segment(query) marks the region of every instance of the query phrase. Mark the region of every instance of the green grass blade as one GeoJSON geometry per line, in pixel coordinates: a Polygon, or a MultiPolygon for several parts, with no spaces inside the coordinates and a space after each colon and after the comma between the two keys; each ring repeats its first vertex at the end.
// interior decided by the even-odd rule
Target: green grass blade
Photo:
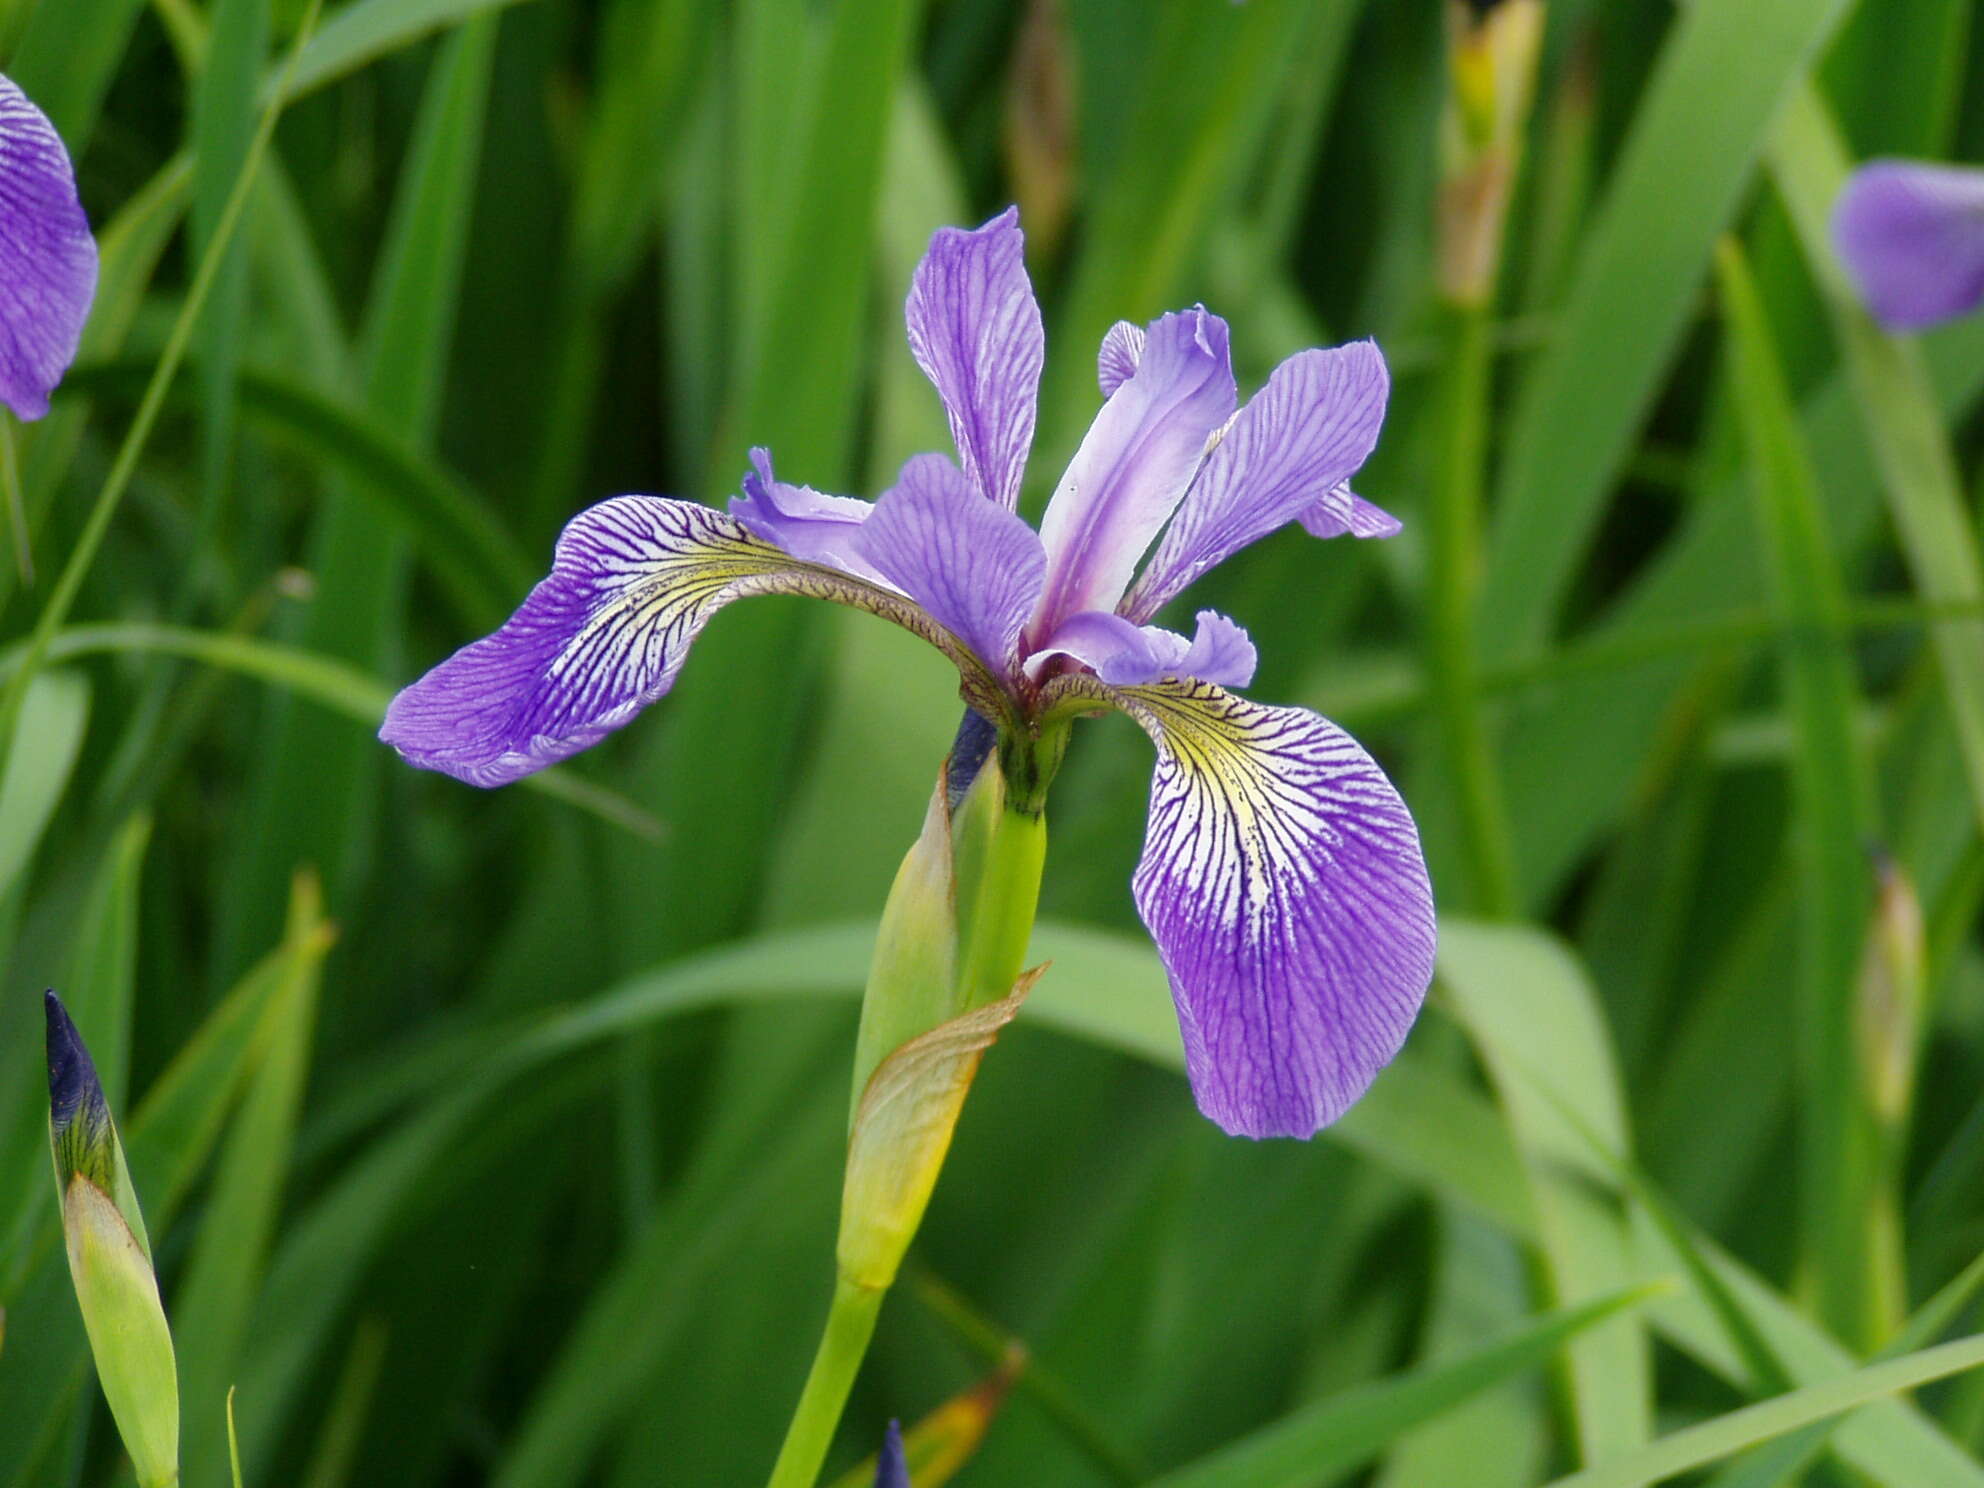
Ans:
{"type": "Polygon", "coordinates": [[[522,0],[352,0],[325,21],[288,78],[270,77],[264,96],[280,91],[286,99],[297,99],[435,33],[465,24],[489,12],[517,4],[522,0]]]}
{"type": "Polygon", "coordinates": [[[1547,641],[1617,474],[1688,323],[1715,238],[1728,225],[1781,102],[1847,8],[1838,0],[1701,0],[1683,9],[1665,46],[1579,261],[1553,340],[1514,410],[1482,604],[1483,634],[1500,655],[1529,653],[1547,641]]]}
{"type": "MultiPolygon", "coordinates": [[[[462,259],[468,241],[498,14],[478,18],[444,42],[430,71],[367,315],[363,355],[364,402],[383,425],[417,446],[428,442],[436,414],[441,374],[455,322],[462,259]]],[[[388,753],[373,740],[353,737],[343,724],[277,700],[261,736],[252,821],[228,881],[221,947],[223,973],[276,935],[289,874],[306,862],[319,868],[333,909],[343,905],[374,848],[388,753]]],[[[319,516],[309,544],[317,594],[295,637],[306,649],[379,673],[395,658],[407,583],[405,544],[369,503],[348,489],[337,489],[319,516]]]]}
{"type": "Polygon", "coordinates": [[[90,687],[84,679],[72,674],[50,674],[36,679],[20,710],[0,774],[0,904],[4,902],[31,859],[63,795],[77,759],[90,711],[90,687]]]}
{"type": "Polygon", "coordinates": [[[1810,1386],[1671,1434],[1643,1450],[1556,1481],[1549,1488],[1644,1488],[1802,1426],[1961,1371],[1984,1365],[1984,1335],[1948,1343],[1885,1363],[1867,1366],[1842,1378],[1810,1386]]]}
{"type": "MultiPolygon", "coordinates": [[[[205,253],[222,224],[233,188],[252,143],[256,126],[255,87],[269,43],[271,0],[215,0],[202,68],[193,89],[191,243],[196,256],[205,253]]],[[[248,288],[248,255],[245,233],[227,246],[215,278],[202,328],[198,377],[203,439],[202,492],[194,539],[195,552],[210,549],[220,530],[232,466],[235,425],[235,378],[242,356],[248,288]]],[[[200,578],[195,566],[182,579],[180,611],[190,613],[200,578]]]]}
{"type": "Polygon", "coordinates": [[[1783,649],[1785,691],[1797,734],[1792,773],[1798,815],[1793,830],[1800,894],[1800,1197],[1803,1253],[1825,1318],[1848,1340],[1869,1344],[1876,1321],[1870,1299],[1868,1214],[1874,1198],[1872,1161],[1854,1035],[1854,997],[1861,939],[1869,908],[1869,877],[1861,855],[1873,829],[1871,780],[1853,725],[1858,697],[1846,640],[1843,584],[1834,564],[1815,475],[1801,438],[1760,300],[1740,249],[1725,239],[1718,265],[1723,305],[1733,345],[1734,390],[1775,608],[1788,629],[1783,649]]]}
{"type": "MultiPolygon", "coordinates": [[[[231,1389],[251,1326],[280,1328],[284,1320],[254,1307],[281,1206],[312,1050],[321,964],[333,937],[323,918],[315,880],[298,876],[277,988],[254,1033],[257,1065],[216,1168],[212,1192],[202,1212],[197,1242],[174,1298],[173,1320],[178,1345],[184,1417],[182,1451],[185,1476],[191,1481],[217,1481],[225,1470],[231,1389]]],[[[255,1408],[255,1382],[249,1378],[246,1409],[255,1408]]]]}
{"type": "MultiPolygon", "coordinates": [[[[1848,175],[1845,147],[1818,94],[1807,88],[1799,90],[1786,110],[1770,150],[1772,171],[1832,317],[1917,592],[1931,604],[1970,605],[1984,604],[1984,572],[1960,476],[1920,350],[1911,342],[1884,334],[1862,308],[1830,246],[1830,211],[1848,175]]],[[[1984,821],[1984,619],[1943,621],[1932,632],[1948,704],[1960,740],[1978,820],[1984,821]]]]}
{"type": "Polygon", "coordinates": [[[1457,1360],[1429,1365],[1403,1376],[1367,1385],[1302,1410],[1198,1462],[1158,1477],[1152,1488],[1301,1488],[1369,1461],[1402,1431],[1428,1420],[1518,1373],[1546,1362],[1559,1348],[1585,1331],[1645,1302],[1659,1289],[1643,1287],[1616,1292],[1540,1318],[1500,1342],[1457,1360]]]}
{"type": "Polygon", "coordinates": [[[91,138],[104,96],[145,7],[142,0],[73,0],[59,4],[41,4],[34,12],[6,71],[10,77],[41,108],[72,151],[79,151],[91,138]]]}
{"type": "MultiPolygon", "coordinates": [[[[1718,1474],[1708,1488],[1789,1488],[1803,1470],[1818,1458],[1833,1434],[1834,1421],[1822,1421],[1771,1442],[1718,1474]]],[[[1896,1358],[1929,1345],[1973,1302],[1984,1285],[1984,1256],[1980,1256],[1921,1306],[1892,1341],[1877,1354],[1873,1362],[1896,1358]]]]}
{"type": "MultiPolygon", "coordinates": [[[[1625,1101],[1602,1012],[1581,967],[1561,945],[1534,930],[1449,924],[1443,929],[1440,985],[1478,1045],[1523,1156],[1536,1205],[1552,1303],[1566,1307],[1629,1282],[1634,1273],[1617,1198],[1593,1187],[1579,1171],[1588,1129],[1615,1155],[1629,1150],[1625,1101]]],[[[1584,1459],[1599,1460],[1644,1443],[1652,1431],[1652,1378],[1645,1333],[1637,1318],[1624,1317],[1585,1336],[1569,1349],[1571,1392],[1584,1459]]]]}
{"type": "MultiPolygon", "coordinates": [[[[494,628],[541,573],[541,568],[462,481],[371,412],[278,371],[248,367],[241,371],[238,391],[243,412],[262,432],[352,478],[354,490],[409,536],[448,587],[463,622],[479,629],[494,628]]],[[[67,390],[83,394],[126,394],[142,386],[145,364],[135,359],[82,368],[66,379],[67,390]]],[[[176,407],[196,407],[199,392],[181,385],[169,399],[176,407]]]]}

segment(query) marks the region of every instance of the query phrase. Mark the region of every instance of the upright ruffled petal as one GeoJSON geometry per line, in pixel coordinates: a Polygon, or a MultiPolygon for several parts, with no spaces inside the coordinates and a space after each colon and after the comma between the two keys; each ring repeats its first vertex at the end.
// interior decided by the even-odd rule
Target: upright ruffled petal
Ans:
{"type": "Polygon", "coordinates": [[[1163,680],[1198,680],[1226,687],[1245,687],[1251,682],[1259,659],[1246,630],[1211,609],[1198,612],[1196,634],[1190,638],[1158,626],[1139,626],[1114,612],[1090,611],[1067,618],[1039,651],[1027,658],[1028,674],[1038,680],[1051,657],[1067,656],[1094,671],[1103,682],[1119,686],[1145,685],[1163,680]]]}
{"type": "Polygon", "coordinates": [[[1236,402],[1226,323],[1201,308],[1164,316],[1150,326],[1136,371],[1115,390],[1093,423],[1046,511],[1041,530],[1049,561],[1048,587],[1032,631],[1036,639],[1051,633],[1061,620],[1084,610],[1115,610],[1142,555],[1176,508],[1207,452],[1208,443],[1232,415],[1236,402]]]}
{"type": "Polygon", "coordinates": [[[938,646],[960,667],[968,700],[995,711],[1002,695],[996,682],[953,636],[901,595],[831,569],[801,563],[749,534],[734,518],[695,503],[627,495],[596,505],[571,520],[559,538],[552,570],[500,630],[462,649],[398,694],[389,707],[380,736],[413,763],[483,787],[507,783],[588,748],[669,690],[700,630],[724,604],[753,594],[804,594],[850,604],[896,621],[938,646]]]}
{"type": "Polygon", "coordinates": [[[1362,539],[1389,538],[1403,530],[1403,524],[1394,516],[1355,493],[1346,481],[1335,487],[1298,514],[1297,521],[1314,537],[1326,539],[1349,535],[1362,539]]]}
{"type": "Polygon", "coordinates": [[[874,581],[879,577],[859,555],[855,535],[874,509],[873,504],[859,499],[827,494],[806,486],[797,486],[775,479],[769,450],[754,447],[749,454],[755,471],[743,478],[743,495],[730,499],[729,512],[746,531],[797,559],[834,568],[874,581]]]}
{"type": "Polygon", "coordinates": [[[904,465],[897,484],[878,501],[873,517],[860,529],[859,552],[882,578],[911,597],[934,619],[970,647],[991,671],[1011,675],[1020,630],[1038,600],[1046,568],[1040,538],[1017,514],[982,499],[955,464],[940,454],[916,455],[904,465]]]}
{"type": "Polygon", "coordinates": [[[1904,330],[1927,327],[1969,311],[1984,301],[1984,170],[1895,160],[1874,161],[1854,173],[1835,205],[1832,227],[1837,248],[1872,314],[1887,327],[1904,330]]]}
{"type": "Polygon", "coordinates": [[[915,357],[942,397],[966,477],[981,494],[1007,509],[1015,509],[1033,435],[1044,348],[1042,321],[1026,271],[1017,208],[1011,208],[976,230],[938,229],[917,269],[905,309],[909,342],[915,357]]]}
{"type": "Polygon", "coordinates": [[[49,395],[74,358],[95,289],[98,253],[78,196],[68,153],[48,120],[12,81],[0,76],[0,399],[24,420],[46,415],[49,395]]]}
{"type": "Polygon", "coordinates": [[[1140,362],[1145,341],[1144,328],[1128,321],[1118,321],[1105,335],[1098,351],[1098,382],[1102,396],[1106,399],[1112,396],[1120,385],[1134,375],[1140,362]]]}
{"type": "Polygon", "coordinates": [[[1348,481],[1375,447],[1388,396],[1388,374],[1374,342],[1363,341],[1332,349],[1304,351],[1286,359],[1236,417],[1212,452],[1123,609],[1134,618],[1145,619],[1216,563],[1303,514],[1348,481]]]}
{"type": "Polygon", "coordinates": [[[1342,1115],[1399,1049],[1420,1007],[1434,965],[1435,933],[1430,887],[1413,820],[1384,773],[1348,735],[1313,712],[1255,704],[1208,685],[1169,685],[1111,690],[1109,696],[1141,723],[1158,748],[1146,839],[1134,882],[1135,900],[1170,975],[1195,1096],[1205,1114],[1233,1134],[1307,1136],[1342,1115]]]}

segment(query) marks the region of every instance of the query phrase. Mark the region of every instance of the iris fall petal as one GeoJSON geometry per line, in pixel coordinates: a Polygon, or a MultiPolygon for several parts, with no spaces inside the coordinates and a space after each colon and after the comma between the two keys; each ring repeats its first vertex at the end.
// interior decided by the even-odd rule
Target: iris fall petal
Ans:
{"type": "Polygon", "coordinates": [[[1415,827],[1403,802],[1376,763],[1342,730],[1307,710],[1259,705],[1204,684],[1115,689],[1114,700],[1142,725],[1158,749],[1146,839],[1134,882],[1135,899],[1171,979],[1195,1098],[1206,1115],[1232,1134],[1309,1136],[1348,1109],[1400,1047],[1419,1009],[1434,966],[1433,901],[1415,827]]]}
{"type": "Polygon", "coordinates": [[[13,82],[0,76],[0,399],[24,420],[45,416],[51,391],[74,359],[95,289],[98,253],[78,196],[69,156],[50,122],[13,82]]]}

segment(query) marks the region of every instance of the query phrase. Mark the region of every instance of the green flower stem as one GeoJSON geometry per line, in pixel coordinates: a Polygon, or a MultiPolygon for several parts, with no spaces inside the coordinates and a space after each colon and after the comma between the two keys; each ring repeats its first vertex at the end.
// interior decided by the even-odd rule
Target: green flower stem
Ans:
{"type": "Polygon", "coordinates": [[[852,1384],[872,1337],[884,1292],[839,1278],[821,1341],[767,1488],[813,1488],[835,1433],[852,1384]]]}
{"type": "Polygon", "coordinates": [[[967,862],[963,850],[977,845],[968,836],[961,838],[958,887],[959,941],[958,987],[961,1010],[982,1006],[1008,995],[1021,972],[1036,916],[1047,842],[1045,813],[1020,811],[1004,805],[983,838],[983,849],[967,862]]]}
{"type": "Polygon", "coordinates": [[[1514,852],[1500,783],[1481,706],[1478,653],[1474,638],[1492,353],[1491,325],[1485,306],[1449,307],[1443,377],[1440,442],[1429,532],[1427,659],[1438,731],[1459,802],[1470,905],[1493,918],[1513,915],[1517,904],[1514,852]]]}
{"type": "MultiPolygon", "coordinates": [[[[864,1090],[895,1047],[1013,994],[1022,972],[1037,910],[1046,846],[1044,795],[1066,745],[1066,721],[1026,735],[1005,737],[952,812],[941,781],[923,832],[905,859],[883,913],[864,1003],[854,1070],[857,1120],[864,1090]]],[[[854,1234],[888,1239],[855,1247],[865,1258],[848,1270],[850,1213],[842,1214],[842,1262],[826,1327],[768,1488],[812,1488],[832,1442],[845,1402],[868,1346],[887,1287],[919,1221],[943,1148],[902,1151],[898,1170],[922,1173],[921,1197],[896,1199],[877,1213],[854,1213],[854,1234]]],[[[853,1163],[846,1197],[872,1190],[853,1180],[853,1163]]],[[[860,1151],[863,1128],[858,1126],[851,1154],[860,1151]]],[[[928,1132],[916,1131],[915,1140],[927,1144],[928,1132]]]]}

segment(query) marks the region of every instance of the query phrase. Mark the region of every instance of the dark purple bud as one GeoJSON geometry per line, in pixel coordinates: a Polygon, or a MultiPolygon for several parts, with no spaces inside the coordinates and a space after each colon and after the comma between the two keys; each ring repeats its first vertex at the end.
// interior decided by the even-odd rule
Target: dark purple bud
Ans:
{"type": "Polygon", "coordinates": [[[890,1420],[878,1459],[875,1488],[911,1488],[906,1459],[898,1421],[890,1420]]]}
{"type": "Polygon", "coordinates": [[[108,1107],[94,1063],[80,1035],[57,994],[51,989],[45,993],[46,1045],[50,1098],[50,1131],[57,1164],[64,1185],[79,1171],[107,1192],[112,1182],[112,1126],[108,1107]]]}

